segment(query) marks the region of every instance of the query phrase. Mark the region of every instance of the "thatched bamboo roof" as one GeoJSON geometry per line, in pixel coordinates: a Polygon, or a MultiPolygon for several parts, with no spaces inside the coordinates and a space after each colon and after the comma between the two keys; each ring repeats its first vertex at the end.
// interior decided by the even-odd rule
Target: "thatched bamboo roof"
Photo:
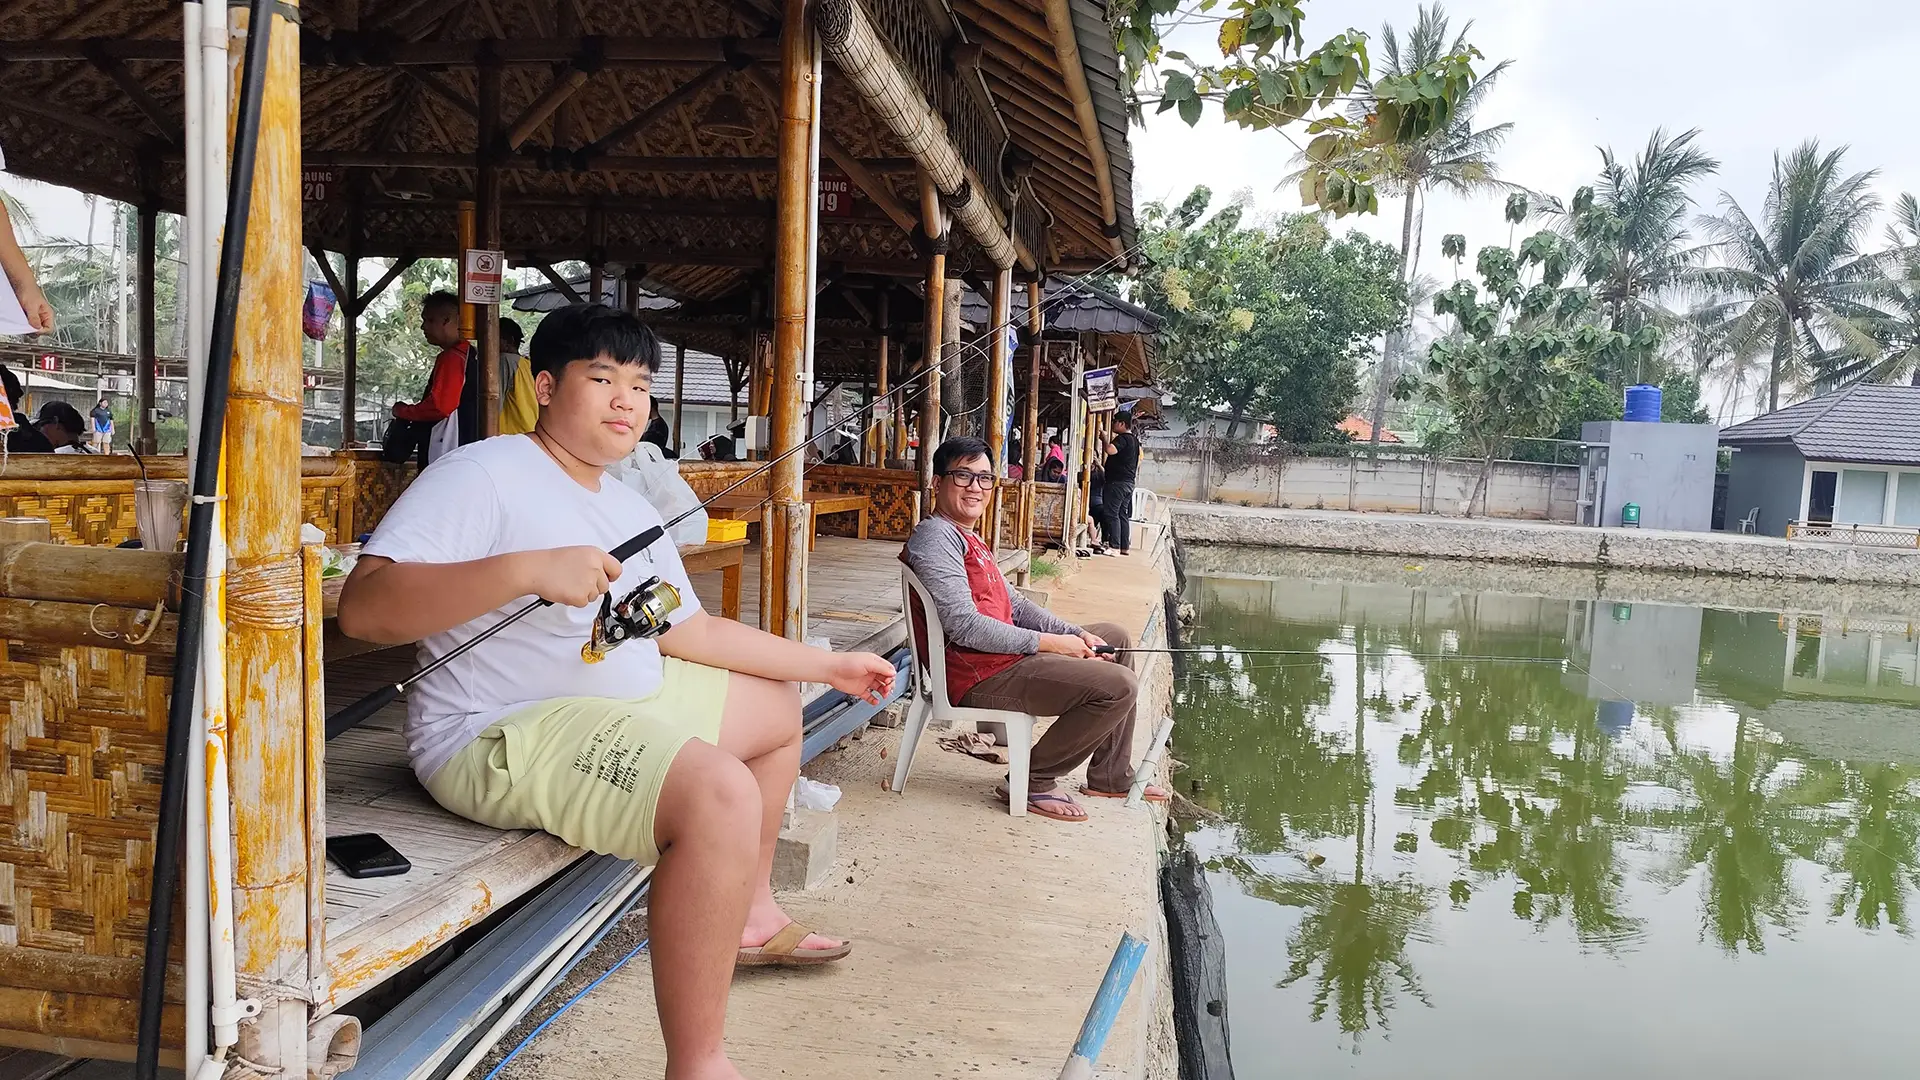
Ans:
{"type": "MultiPolygon", "coordinates": [[[[694,300],[727,296],[766,274],[772,252],[776,6],[769,0],[560,0],[308,0],[303,9],[303,116],[306,165],[337,169],[330,199],[307,207],[306,234],[311,245],[375,256],[451,256],[459,202],[475,197],[481,65],[501,63],[499,127],[522,141],[501,153],[504,247],[518,261],[591,258],[644,267],[658,290],[694,300]],[[745,107],[746,125],[738,136],[703,132],[702,118],[722,100],[745,107]]],[[[996,209],[1044,207],[1038,257],[1057,266],[1109,257],[1112,230],[1131,243],[1124,130],[1111,43],[1103,27],[1077,17],[1079,55],[1106,125],[1102,139],[1119,196],[1115,225],[1104,223],[1087,149],[1075,149],[1074,106],[1044,30],[1044,0],[962,0],[951,20],[919,0],[863,0],[900,51],[945,40],[945,56],[902,56],[900,65],[926,83],[968,165],[987,177],[996,209]]],[[[180,4],[169,0],[0,0],[0,142],[15,173],[124,200],[182,208],[180,4]]],[[[914,273],[914,240],[882,202],[917,209],[912,161],[831,67],[824,84],[825,156],[854,158],[884,191],[880,202],[855,185],[848,214],[822,217],[821,267],[849,273],[914,273]]],[[[976,247],[961,241],[950,258],[956,272],[987,269],[976,247]]]]}

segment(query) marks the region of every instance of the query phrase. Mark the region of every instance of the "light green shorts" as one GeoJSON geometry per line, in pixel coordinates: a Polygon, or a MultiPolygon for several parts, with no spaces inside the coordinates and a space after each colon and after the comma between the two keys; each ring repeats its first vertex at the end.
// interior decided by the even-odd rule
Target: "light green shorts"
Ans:
{"type": "Polygon", "coordinates": [[[717,746],[730,672],[666,657],[661,690],[645,699],[565,698],[548,701],[515,714],[484,730],[433,775],[426,785],[435,800],[455,814],[499,829],[542,829],[575,846],[651,865],[660,857],[654,834],[656,805],[670,765],[685,743],[696,738],[717,746]]]}

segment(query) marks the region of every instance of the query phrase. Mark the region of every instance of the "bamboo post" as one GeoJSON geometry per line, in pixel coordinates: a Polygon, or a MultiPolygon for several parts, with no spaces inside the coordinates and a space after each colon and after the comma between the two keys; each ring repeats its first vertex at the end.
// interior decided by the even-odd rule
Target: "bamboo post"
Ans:
{"type": "Polygon", "coordinates": [[[874,414],[880,414],[882,410],[890,410],[882,415],[869,415],[873,434],[868,441],[872,447],[873,467],[884,467],[887,458],[891,412],[898,411],[897,406],[877,404],[886,400],[888,391],[890,356],[890,324],[889,299],[892,286],[884,283],[879,292],[876,315],[879,332],[876,351],[876,379],[873,399],[876,404],[874,414]]]}
{"type": "MultiPolygon", "coordinates": [[[[785,0],[780,41],[781,53],[776,235],[774,266],[774,331],[769,429],[769,457],[779,459],[805,439],[805,371],[813,291],[810,268],[816,166],[813,134],[820,69],[816,47],[806,15],[806,0],[785,0]]],[[[774,549],[769,632],[797,640],[804,638],[806,547],[811,525],[809,509],[804,501],[803,462],[797,453],[780,460],[770,475],[771,534],[763,529],[763,543],[774,549]]]]}
{"type": "Polygon", "coordinates": [[[942,322],[945,310],[944,292],[946,287],[945,266],[948,239],[943,229],[940,234],[931,237],[925,284],[925,348],[923,367],[932,369],[923,376],[922,399],[918,425],[919,435],[918,467],[920,474],[920,489],[930,497],[933,484],[933,456],[941,431],[941,383],[944,371],[942,322]]]}
{"type": "MultiPolygon", "coordinates": [[[[305,1073],[308,1012],[307,930],[308,858],[304,802],[303,569],[299,534],[302,375],[298,303],[302,285],[300,51],[297,5],[287,4],[273,21],[250,226],[246,237],[244,271],[226,426],[226,522],[228,561],[228,689],[234,853],[236,963],[245,995],[262,999],[261,1011],[241,1026],[238,1055],[270,1075],[305,1073]]],[[[248,10],[233,8],[236,33],[247,28],[248,10]]]]}
{"type": "MultiPolygon", "coordinates": [[[[987,441],[995,475],[1002,477],[1006,475],[1005,447],[1009,416],[1008,388],[1011,359],[1007,336],[1011,321],[1012,270],[1008,267],[1000,269],[994,279],[989,329],[992,336],[985,416],[988,424],[987,441]]],[[[991,548],[999,548],[1004,485],[996,484],[989,507],[988,541],[991,548]]]]}
{"type": "MultiPolygon", "coordinates": [[[[498,252],[502,247],[499,157],[502,66],[497,63],[487,63],[478,68],[477,201],[477,225],[482,248],[498,252]]],[[[479,356],[478,370],[481,378],[479,433],[482,438],[499,435],[502,387],[498,356],[500,350],[499,309],[497,303],[475,306],[478,325],[475,340],[479,356]]]]}
{"type": "Polygon", "coordinates": [[[349,294],[341,299],[344,329],[343,355],[342,428],[342,449],[357,443],[357,423],[356,407],[357,399],[358,323],[361,308],[359,267],[362,223],[359,201],[354,196],[348,206],[343,281],[349,294]]]}
{"type": "Polygon", "coordinates": [[[157,453],[154,425],[155,403],[156,325],[156,239],[158,215],[158,205],[149,196],[138,208],[138,241],[136,294],[138,341],[135,378],[136,402],[129,437],[145,455],[157,453]]]}
{"type": "Polygon", "coordinates": [[[1032,512],[1035,488],[1038,478],[1036,471],[1042,432],[1039,423],[1040,378],[1044,351],[1043,280],[1037,276],[1028,283],[1028,320],[1031,350],[1025,433],[1023,440],[1023,483],[1027,489],[1022,537],[1023,548],[1032,549],[1035,522],[1032,512]]]}
{"type": "MultiPolygon", "coordinates": [[[[475,203],[464,200],[458,203],[457,230],[457,251],[455,261],[456,293],[465,296],[465,252],[475,246],[477,223],[477,209],[475,203]]],[[[459,305],[462,339],[472,341],[476,332],[476,313],[472,306],[463,303],[459,305]]]]}
{"type": "Polygon", "coordinates": [[[939,438],[976,433],[977,422],[975,413],[967,400],[967,383],[960,345],[963,330],[962,301],[966,288],[960,280],[949,280],[943,293],[944,305],[942,317],[942,414],[952,420],[938,431],[939,438]]]}
{"type": "Polygon", "coordinates": [[[672,427],[672,440],[676,453],[683,452],[682,438],[684,406],[684,387],[686,368],[685,342],[676,343],[676,368],[674,390],[674,417],[672,427]]]}

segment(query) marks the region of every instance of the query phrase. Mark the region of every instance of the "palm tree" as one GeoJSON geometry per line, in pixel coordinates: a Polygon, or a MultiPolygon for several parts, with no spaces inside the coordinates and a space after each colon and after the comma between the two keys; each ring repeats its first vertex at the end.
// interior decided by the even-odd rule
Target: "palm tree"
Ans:
{"type": "Polygon", "coordinates": [[[1880,258],[1861,250],[1861,239],[1882,205],[1869,187],[1877,172],[1842,173],[1845,146],[1823,154],[1812,139],[1785,155],[1775,154],[1773,175],[1759,221],[1755,222],[1729,193],[1721,192],[1721,214],[1703,216],[1699,222],[1721,262],[1693,272],[1691,281],[1729,298],[1702,310],[1702,317],[1734,354],[1769,354],[1768,411],[1778,409],[1782,383],[1826,388],[1836,371],[1879,349],[1864,328],[1878,312],[1866,301],[1880,285],[1880,258]]]}
{"type": "Polygon", "coordinates": [[[1610,147],[1602,148],[1601,180],[1567,221],[1564,230],[1573,242],[1575,256],[1610,329],[1631,334],[1645,325],[1663,325],[1673,318],[1661,301],[1681,289],[1699,260],[1699,249],[1692,247],[1685,221],[1693,202],[1688,190],[1693,182],[1716,171],[1720,163],[1693,144],[1699,133],[1695,128],[1670,138],[1663,129],[1655,129],[1639,156],[1630,163],[1619,161],[1610,147]]]}
{"type": "Polygon", "coordinates": [[[1846,381],[1889,382],[1907,381],[1920,386],[1920,200],[1908,192],[1895,201],[1893,222],[1888,229],[1889,249],[1883,256],[1887,278],[1878,294],[1880,310],[1866,320],[1865,329],[1882,345],[1882,353],[1834,372],[1835,377],[1846,381]]]}
{"type": "MultiPolygon", "coordinates": [[[[1382,194],[1404,200],[1399,275],[1406,282],[1417,269],[1421,229],[1416,223],[1416,209],[1430,189],[1444,188],[1468,197],[1513,186],[1498,179],[1493,157],[1513,127],[1511,122],[1475,129],[1472,118],[1511,61],[1505,59],[1477,77],[1460,98],[1448,123],[1416,142],[1386,148],[1375,169],[1375,185],[1382,194]]],[[[1454,35],[1443,5],[1420,6],[1414,26],[1403,38],[1389,22],[1382,25],[1378,55],[1380,75],[1401,77],[1470,48],[1471,19],[1454,35]]],[[[1370,445],[1377,445],[1408,330],[1404,325],[1388,334],[1375,382],[1370,445]]],[[[1379,109],[1370,79],[1360,82],[1350,112],[1359,120],[1379,109]]]]}

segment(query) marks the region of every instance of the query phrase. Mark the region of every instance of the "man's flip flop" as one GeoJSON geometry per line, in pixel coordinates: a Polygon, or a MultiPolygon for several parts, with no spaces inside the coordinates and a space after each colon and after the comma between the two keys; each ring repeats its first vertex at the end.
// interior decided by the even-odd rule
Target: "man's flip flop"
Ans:
{"type": "MultiPolygon", "coordinates": [[[[1068,796],[1058,792],[1049,792],[1028,795],[1027,808],[1030,813],[1053,820],[1075,823],[1084,823],[1090,819],[1082,807],[1068,796]],[[1079,816],[1074,816],[1059,810],[1060,805],[1082,810],[1079,816]]],[[[1009,797],[1006,787],[996,790],[996,795],[1003,800],[1009,797]]]]}
{"type": "Polygon", "coordinates": [[[764,966],[799,967],[820,965],[840,960],[850,954],[853,942],[847,941],[833,949],[799,949],[799,944],[816,931],[797,922],[791,922],[760,946],[740,949],[737,955],[737,966],[764,966]]]}
{"type": "MultiPolygon", "coordinates": [[[[1144,789],[1143,798],[1146,802],[1165,803],[1170,801],[1170,793],[1159,786],[1150,784],[1144,789]]],[[[1126,799],[1130,792],[1103,792],[1084,787],[1081,789],[1082,794],[1092,797],[1112,799],[1126,799]]]]}

